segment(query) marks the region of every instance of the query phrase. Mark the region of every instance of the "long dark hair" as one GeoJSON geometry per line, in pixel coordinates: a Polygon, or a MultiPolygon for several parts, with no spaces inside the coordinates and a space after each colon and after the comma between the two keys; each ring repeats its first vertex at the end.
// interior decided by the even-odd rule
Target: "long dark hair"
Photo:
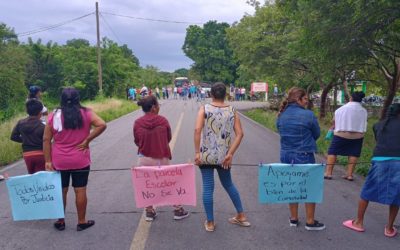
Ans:
{"type": "Polygon", "coordinates": [[[86,109],[85,107],[81,106],[80,101],[80,96],[78,90],[72,87],[68,87],[63,89],[61,96],[60,108],[62,112],[64,120],[63,125],[64,129],[79,129],[83,127],[83,120],[81,112],[81,109],[86,109]]]}
{"type": "Polygon", "coordinates": [[[384,121],[383,120],[383,125],[380,131],[381,132],[382,132],[386,129],[385,128],[390,121],[396,118],[400,115],[400,103],[396,103],[391,105],[390,105],[389,109],[388,109],[386,117],[384,121]]]}
{"type": "Polygon", "coordinates": [[[281,103],[278,115],[285,111],[285,110],[289,104],[294,103],[301,99],[308,94],[306,92],[304,89],[297,87],[291,87],[293,88],[289,89],[287,98],[284,100],[281,103]]]}

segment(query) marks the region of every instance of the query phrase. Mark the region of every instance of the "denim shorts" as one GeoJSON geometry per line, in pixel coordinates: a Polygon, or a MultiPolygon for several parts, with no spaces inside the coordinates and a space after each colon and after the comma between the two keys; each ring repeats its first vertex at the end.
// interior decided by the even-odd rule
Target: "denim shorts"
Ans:
{"type": "Polygon", "coordinates": [[[400,206],[400,160],[389,160],[387,161],[372,161],[372,165],[369,171],[360,195],[362,199],[383,204],[400,206]]]}
{"type": "Polygon", "coordinates": [[[314,153],[310,152],[293,152],[281,151],[280,159],[281,163],[292,164],[311,164],[315,163],[315,160],[314,153]]]}

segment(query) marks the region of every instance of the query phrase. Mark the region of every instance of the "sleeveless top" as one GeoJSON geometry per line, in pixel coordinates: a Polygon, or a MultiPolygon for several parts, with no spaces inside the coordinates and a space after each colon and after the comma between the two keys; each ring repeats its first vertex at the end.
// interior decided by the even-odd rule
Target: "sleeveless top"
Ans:
{"type": "Polygon", "coordinates": [[[230,147],[232,139],[231,135],[233,131],[234,123],[234,117],[235,111],[232,106],[222,107],[218,107],[208,104],[204,105],[205,113],[205,124],[203,128],[202,138],[202,142],[200,150],[201,154],[201,160],[203,164],[221,165],[230,147]]]}

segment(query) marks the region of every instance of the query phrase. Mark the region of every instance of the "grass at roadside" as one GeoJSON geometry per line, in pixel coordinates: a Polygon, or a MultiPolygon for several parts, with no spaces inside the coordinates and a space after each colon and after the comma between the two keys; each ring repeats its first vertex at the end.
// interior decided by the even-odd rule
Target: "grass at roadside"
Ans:
{"type": "MultiPolygon", "coordinates": [[[[107,122],[134,111],[138,109],[138,106],[130,101],[125,100],[115,99],[100,98],[93,101],[83,103],[83,105],[94,110],[99,116],[107,122]]],[[[26,117],[26,114],[21,114],[8,121],[0,123],[0,166],[8,164],[21,158],[22,153],[21,144],[13,142],[10,139],[11,132],[13,128],[19,119],[26,117]]]]}
{"type": "Polygon", "coordinates": [[[118,99],[103,99],[105,100],[86,102],[88,103],[84,103],[85,106],[90,108],[94,110],[101,118],[107,122],[115,119],[138,109],[137,105],[131,101],[118,99]]]}
{"type": "MultiPolygon", "coordinates": [[[[372,156],[373,150],[375,146],[375,142],[372,130],[372,125],[378,121],[376,118],[368,118],[368,127],[367,132],[364,139],[362,151],[361,156],[359,159],[359,163],[356,168],[356,172],[364,176],[368,173],[369,168],[370,164],[369,163],[372,156]]],[[[276,125],[275,126],[276,118],[276,112],[268,111],[261,109],[254,109],[243,113],[248,117],[268,128],[276,132],[277,132],[276,125]]],[[[330,143],[330,141],[325,140],[325,136],[330,126],[331,121],[327,120],[319,121],[321,130],[321,137],[317,141],[318,153],[323,156],[326,156],[330,143]]],[[[347,157],[338,157],[338,163],[344,165],[345,165],[347,161],[347,157]]]]}

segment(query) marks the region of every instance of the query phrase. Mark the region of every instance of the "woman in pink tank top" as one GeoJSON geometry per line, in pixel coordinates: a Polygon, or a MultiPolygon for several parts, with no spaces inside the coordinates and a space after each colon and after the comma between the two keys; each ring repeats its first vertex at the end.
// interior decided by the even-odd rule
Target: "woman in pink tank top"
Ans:
{"type": "MultiPolygon", "coordinates": [[[[90,156],[89,143],[106,129],[106,123],[91,110],[82,106],[81,107],[79,94],[77,90],[73,88],[66,88],[62,91],[60,107],[48,116],[48,122],[45,128],[44,137],[44,146],[45,166],[48,171],[60,170],[63,194],[64,210],[65,208],[70,179],[72,179],[72,185],[74,188],[76,199],[76,203],[78,218],[77,231],[82,231],[96,224],[93,220],[86,220],[86,210],[87,202],[86,189],[91,163],[90,156]],[[92,125],[94,129],[90,131],[92,125]]],[[[65,229],[65,223],[64,218],[61,218],[54,223],[54,227],[60,231],[65,229]]]]}

